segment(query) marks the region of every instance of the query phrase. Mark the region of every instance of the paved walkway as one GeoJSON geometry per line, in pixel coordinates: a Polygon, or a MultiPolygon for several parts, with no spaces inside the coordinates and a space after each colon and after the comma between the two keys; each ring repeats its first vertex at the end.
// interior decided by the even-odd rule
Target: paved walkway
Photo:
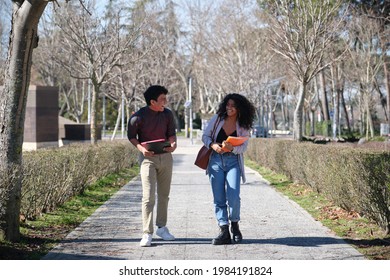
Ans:
{"type": "Polygon", "coordinates": [[[193,164],[200,142],[191,144],[189,139],[179,138],[177,149],[174,153],[174,174],[170,198],[168,224],[169,229],[176,237],[176,241],[164,241],[156,236],[153,240],[153,246],[145,248],[139,246],[141,234],[141,198],[142,194],[140,179],[136,178],[125,186],[105,204],[87,219],[60,244],[44,257],[44,259],[69,260],[87,259],[94,260],[104,259],[123,260],[220,260],[224,259],[255,260],[346,260],[365,259],[358,251],[337,237],[296,204],[277,192],[265,182],[259,174],[248,168],[247,182],[241,186],[241,197],[242,205],[240,226],[244,239],[241,244],[233,245],[211,246],[210,241],[218,232],[213,210],[212,195],[207,176],[193,164]]]}

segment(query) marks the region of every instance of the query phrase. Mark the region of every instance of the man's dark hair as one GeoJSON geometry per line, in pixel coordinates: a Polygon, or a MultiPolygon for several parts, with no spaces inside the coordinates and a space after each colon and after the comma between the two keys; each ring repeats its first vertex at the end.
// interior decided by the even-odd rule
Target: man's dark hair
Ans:
{"type": "Polygon", "coordinates": [[[157,101],[158,97],[162,94],[168,94],[168,90],[164,87],[159,85],[151,85],[144,93],[144,97],[146,102],[148,106],[151,105],[151,100],[153,100],[157,101]]]}

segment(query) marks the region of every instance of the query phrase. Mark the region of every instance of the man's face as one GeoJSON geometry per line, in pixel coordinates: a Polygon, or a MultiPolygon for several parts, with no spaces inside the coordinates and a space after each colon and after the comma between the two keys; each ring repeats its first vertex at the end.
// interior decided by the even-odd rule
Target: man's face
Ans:
{"type": "Polygon", "coordinates": [[[156,111],[160,111],[160,112],[164,111],[165,106],[167,103],[167,99],[166,94],[162,94],[156,99],[158,100],[151,100],[151,106],[150,106],[152,110],[156,111]]]}

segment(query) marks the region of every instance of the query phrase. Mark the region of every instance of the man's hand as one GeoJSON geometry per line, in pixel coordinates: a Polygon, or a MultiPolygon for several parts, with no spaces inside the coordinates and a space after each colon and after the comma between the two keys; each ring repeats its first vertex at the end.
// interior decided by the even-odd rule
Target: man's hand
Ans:
{"type": "Polygon", "coordinates": [[[177,146],[176,142],[172,142],[170,147],[166,147],[165,146],[164,151],[169,152],[173,153],[172,152],[177,148],[177,146]]]}
{"type": "Polygon", "coordinates": [[[140,144],[138,145],[137,146],[138,150],[145,156],[153,156],[154,154],[154,152],[152,151],[147,150],[145,147],[140,144]]]}

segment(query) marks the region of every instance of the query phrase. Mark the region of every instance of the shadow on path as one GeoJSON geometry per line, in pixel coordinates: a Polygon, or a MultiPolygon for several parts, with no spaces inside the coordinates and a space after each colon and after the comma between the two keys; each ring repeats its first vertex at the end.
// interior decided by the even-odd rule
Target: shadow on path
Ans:
{"type": "MultiPolygon", "coordinates": [[[[335,244],[340,244],[344,242],[342,239],[327,237],[284,237],[286,238],[262,239],[245,239],[239,244],[264,244],[283,245],[287,246],[308,247],[316,247],[324,245],[335,244]]],[[[139,243],[139,238],[94,238],[78,238],[76,239],[66,239],[61,243],[110,243],[108,242],[117,243],[139,243]]],[[[153,239],[153,244],[157,246],[160,245],[183,245],[206,244],[211,244],[212,237],[210,238],[177,238],[173,241],[165,241],[159,238],[153,239]]],[[[361,245],[368,244],[371,240],[354,240],[355,245],[361,245]]],[[[344,240],[350,242],[352,240],[344,240]]]]}

